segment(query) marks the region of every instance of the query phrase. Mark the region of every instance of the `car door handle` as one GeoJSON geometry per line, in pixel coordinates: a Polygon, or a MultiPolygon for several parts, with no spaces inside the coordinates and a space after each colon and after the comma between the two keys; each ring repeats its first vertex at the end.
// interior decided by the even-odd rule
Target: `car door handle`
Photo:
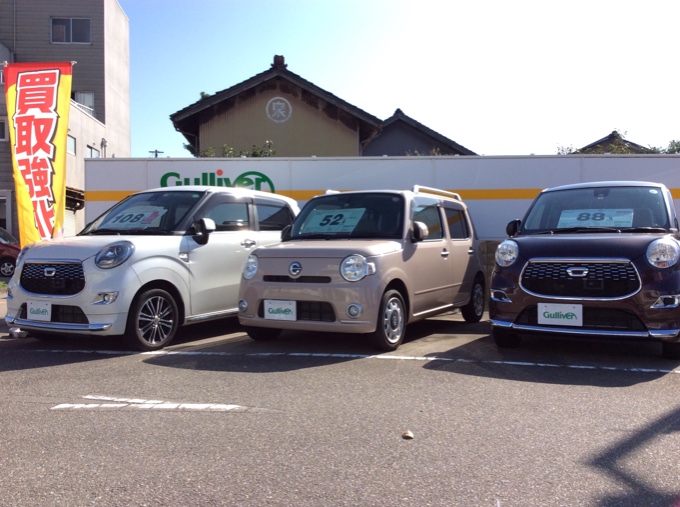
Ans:
{"type": "Polygon", "coordinates": [[[469,248],[468,253],[469,255],[473,255],[474,253],[474,248],[469,248]]]}
{"type": "Polygon", "coordinates": [[[247,248],[253,247],[257,242],[254,240],[246,239],[241,242],[241,245],[247,248]]]}
{"type": "Polygon", "coordinates": [[[446,250],[443,250],[441,253],[441,256],[445,258],[449,258],[447,257],[451,254],[446,250]]]}

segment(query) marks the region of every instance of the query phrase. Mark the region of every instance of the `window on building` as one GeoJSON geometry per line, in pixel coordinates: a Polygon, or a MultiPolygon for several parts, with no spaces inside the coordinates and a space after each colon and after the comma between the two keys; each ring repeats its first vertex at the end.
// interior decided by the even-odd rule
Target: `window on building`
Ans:
{"type": "Polygon", "coordinates": [[[4,70],[1,66],[0,69],[0,85],[4,85],[4,70]]]}
{"type": "Polygon", "coordinates": [[[76,155],[76,138],[68,134],[67,139],[67,153],[74,155],[76,155]]]}
{"type": "Polygon", "coordinates": [[[86,158],[100,158],[100,151],[97,149],[91,146],[87,146],[87,149],[86,158]]]}
{"type": "Polygon", "coordinates": [[[7,118],[4,117],[0,117],[0,142],[8,141],[9,140],[7,118]]]}
{"type": "Polygon", "coordinates": [[[83,44],[87,44],[91,43],[91,34],[90,19],[84,18],[52,18],[52,43],[83,44]]]}
{"type": "Polygon", "coordinates": [[[93,91],[76,91],[72,93],[72,98],[77,104],[78,108],[82,110],[91,115],[94,115],[94,105],[95,95],[93,91]]]}

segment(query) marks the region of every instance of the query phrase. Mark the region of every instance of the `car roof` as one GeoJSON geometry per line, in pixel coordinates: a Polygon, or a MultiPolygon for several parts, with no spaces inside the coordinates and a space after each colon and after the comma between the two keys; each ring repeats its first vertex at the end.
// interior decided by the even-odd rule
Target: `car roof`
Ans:
{"type": "Polygon", "coordinates": [[[293,199],[283,195],[270,192],[260,191],[247,188],[237,187],[212,186],[194,185],[181,185],[183,186],[164,187],[160,187],[144,190],[136,193],[156,192],[161,191],[169,192],[192,191],[215,193],[226,193],[239,196],[250,197],[260,197],[281,200],[285,201],[294,208],[298,210],[298,203],[293,199]]]}
{"type": "Polygon", "coordinates": [[[326,193],[315,196],[315,197],[319,197],[327,195],[342,194],[359,194],[382,193],[401,195],[413,197],[419,195],[450,201],[463,202],[459,194],[444,190],[416,185],[411,189],[381,189],[359,190],[345,190],[341,191],[331,190],[326,190],[326,193]]]}
{"type": "Polygon", "coordinates": [[[542,192],[548,192],[572,189],[586,188],[609,187],[654,187],[665,187],[663,184],[659,183],[643,181],[595,181],[593,182],[587,182],[572,184],[558,186],[544,189],[542,192]]]}

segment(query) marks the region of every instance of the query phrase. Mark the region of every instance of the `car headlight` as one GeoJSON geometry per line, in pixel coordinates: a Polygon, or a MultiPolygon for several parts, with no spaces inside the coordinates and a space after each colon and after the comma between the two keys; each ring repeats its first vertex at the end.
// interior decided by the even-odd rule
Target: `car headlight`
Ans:
{"type": "Polygon", "coordinates": [[[658,268],[665,268],[673,266],[677,263],[680,257],[680,249],[678,246],[677,242],[669,238],[662,238],[657,240],[656,240],[649,245],[646,252],[647,259],[652,265],[658,268]]]}
{"type": "Polygon", "coordinates": [[[346,280],[350,282],[358,281],[364,278],[364,277],[375,273],[375,265],[367,261],[366,258],[358,254],[354,254],[344,258],[340,266],[340,275],[346,280]]]}
{"type": "Polygon", "coordinates": [[[17,256],[15,265],[18,268],[22,262],[27,252],[31,247],[29,246],[25,246],[27,247],[22,248],[20,252],[17,256]]]}
{"type": "Polygon", "coordinates": [[[507,267],[513,264],[516,260],[518,256],[518,246],[516,242],[511,240],[506,240],[501,243],[498,246],[495,253],[495,259],[497,264],[502,267],[507,267]]]}
{"type": "Polygon", "coordinates": [[[246,260],[243,266],[242,275],[244,279],[252,279],[255,275],[258,269],[258,257],[252,253],[246,260]]]}
{"type": "Polygon", "coordinates": [[[123,241],[114,243],[103,248],[98,252],[95,258],[95,265],[102,269],[109,269],[114,268],[122,264],[131,256],[134,251],[134,245],[128,241],[123,241]]]}

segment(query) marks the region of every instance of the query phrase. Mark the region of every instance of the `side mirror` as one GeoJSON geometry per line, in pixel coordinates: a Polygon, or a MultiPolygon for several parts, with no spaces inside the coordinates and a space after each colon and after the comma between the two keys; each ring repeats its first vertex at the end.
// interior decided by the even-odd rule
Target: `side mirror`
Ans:
{"type": "Polygon", "coordinates": [[[506,234],[510,237],[514,236],[517,232],[518,231],[521,224],[521,220],[517,219],[513,220],[514,221],[509,222],[507,226],[506,227],[506,234]]]}
{"type": "Polygon", "coordinates": [[[203,217],[192,224],[193,232],[193,237],[195,241],[199,244],[204,245],[208,243],[209,234],[216,230],[216,225],[213,219],[203,217]]]}
{"type": "Polygon", "coordinates": [[[281,240],[282,242],[289,241],[291,237],[291,234],[292,226],[287,224],[281,232],[281,240]]]}
{"type": "Polygon", "coordinates": [[[429,231],[427,227],[424,223],[419,221],[413,222],[413,227],[411,235],[411,241],[414,243],[422,241],[426,239],[429,234],[429,231]]]}

